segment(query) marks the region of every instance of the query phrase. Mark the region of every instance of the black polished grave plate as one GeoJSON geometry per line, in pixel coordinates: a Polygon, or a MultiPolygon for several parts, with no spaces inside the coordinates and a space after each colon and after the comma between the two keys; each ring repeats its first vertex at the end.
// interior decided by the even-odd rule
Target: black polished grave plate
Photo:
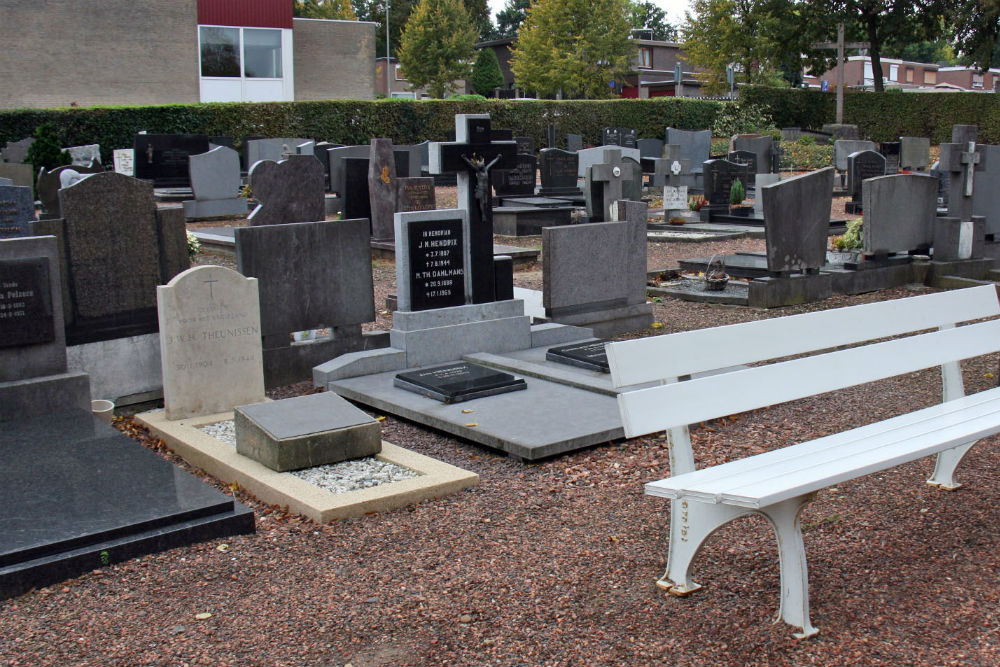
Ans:
{"type": "Polygon", "coordinates": [[[436,367],[416,370],[397,374],[394,379],[394,386],[427,396],[446,403],[454,403],[504,393],[526,389],[525,381],[510,374],[467,362],[456,362],[436,367]]]}
{"type": "Polygon", "coordinates": [[[255,531],[252,511],[166,461],[127,436],[84,412],[80,411],[0,423],[0,547],[0,599],[19,595],[32,588],[58,582],[113,562],[210,539],[255,531]]]}
{"type": "Polygon", "coordinates": [[[606,373],[610,372],[605,346],[608,341],[598,340],[549,348],[546,352],[546,359],[555,362],[606,373]]]}

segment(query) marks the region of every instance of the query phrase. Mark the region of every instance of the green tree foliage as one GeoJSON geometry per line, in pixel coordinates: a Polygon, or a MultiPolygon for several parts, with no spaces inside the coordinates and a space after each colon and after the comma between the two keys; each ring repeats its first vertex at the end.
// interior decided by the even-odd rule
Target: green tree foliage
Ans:
{"type": "Polygon", "coordinates": [[[958,64],[953,47],[943,39],[935,41],[924,41],[913,43],[902,44],[894,41],[885,45],[883,55],[887,57],[896,58],[909,61],[925,63],[935,63],[949,65],[958,64]]]}
{"type": "Polygon", "coordinates": [[[956,0],[952,5],[948,14],[948,23],[953,26],[955,43],[962,56],[962,60],[967,64],[974,65],[984,70],[1000,63],[1000,3],[995,0],[956,0]]]}
{"type": "Polygon", "coordinates": [[[470,82],[476,93],[487,97],[491,97],[495,88],[502,88],[506,84],[495,51],[491,48],[485,47],[480,50],[473,68],[470,82]]]}
{"type": "Polygon", "coordinates": [[[631,40],[626,0],[534,0],[518,34],[518,40],[513,51],[511,66],[519,86],[543,96],[561,93],[590,98],[610,97],[615,93],[609,85],[611,81],[620,81],[629,70],[635,48],[631,40]]]}
{"type": "Polygon", "coordinates": [[[477,35],[471,19],[461,0],[420,0],[405,26],[401,36],[398,58],[406,77],[415,87],[427,86],[431,97],[441,98],[453,89],[455,80],[468,78],[471,72],[477,35]]]}
{"type": "Polygon", "coordinates": [[[293,16],[303,18],[357,20],[357,16],[349,0],[293,0],[293,16]]]}
{"type": "Polygon", "coordinates": [[[497,22],[496,33],[496,38],[516,38],[520,27],[526,18],[528,9],[531,3],[530,0],[507,0],[503,9],[498,12],[496,18],[497,22]]]}
{"type": "Polygon", "coordinates": [[[648,0],[629,0],[629,22],[633,29],[647,28],[653,31],[652,39],[662,41],[676,41],[678,36],[677,29],[667,21],[666,15],[663,9],[648,0]]]}
{"type": "Polygon", "coordinates": [[[718,94],[728,90],[726,79],[726,67],[732,65],[737,83],[760,84],[772,84],[782,77],[776,73],[782,71],[794,72],[801,68],[800,54],[806,49],[805,34],[801,29],[802,19],[802,3],[794,3],[789,0],[693,0],[690,11],[686,12],[685,23],[681,28],[683,47],[691,63],[703,69],[702,79],[705,93],[718,94]]]}
{"type": "Polygon", "coordinates": [[[465,8],[469,14],[479,39],[484,40],[493,38],[495,31],[491,18],[490,11],[486,0],[463,0],[465,8]]]}
{"type": "Polygon", "coordinates": [[[26,156],[26,161],[32,164],[35,177],[43,166],[48,172],[57,167],[71,164],[71,158],[69,152],[62,149],[53,122],[44,122],[36,128],[33,135],[35,140],[28,148],[26,156]]]}
{"type": "MultiPolygon", "coordinates": [[[[386,0],[350,0],[359,21],[370,21],[376,23],[375,50],[376,57],[384,57],[386,53],[386,43],[385,16],[386,0]]],[[[418,0],[389,0],[389,14],[390,54],[397,55],[400,45],[400,38],[404,27],[418,0]]]]}

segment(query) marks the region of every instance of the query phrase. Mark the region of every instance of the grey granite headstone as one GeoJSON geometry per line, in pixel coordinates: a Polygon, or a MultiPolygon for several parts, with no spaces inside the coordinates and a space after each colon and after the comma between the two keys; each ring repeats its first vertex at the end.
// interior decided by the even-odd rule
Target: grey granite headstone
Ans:
{"type": "Polygon", "coordinates": [[[872,178],[863,182],[864,222],[862,230],[864,254],[873,255],[911,251],[927,251],[933,243],[936,212],[937,182],[933,176],[918,174],[899,174],[872,178]]]}
{"type": "Polygon", "coordinates": [[[751,173],[773,173],[774,159],[776,148],[773,138],[769,136],[761,136],[757,137],[736,135],[732,140],[734,150],[756,154],[756,160],[751,173]]]}
{"type": "MultiPolygon", "coordinates": [[[[392,140],[385,138],[376,138],[371,140],[370,156],[367,176],[371,218],[372,236],[373,240],[392,241],[394,237],[393,216],[396,210],[396,168],[392,140]]],[[[345,207],[345,217],[349,212],[345,207]]]]}
{"type": "Polygon", "coordinates": [[[90,166],[94,164],[101,164],[100,144],[89,144],[78,146],[68,147],[64,149],[69,152],[72,162],[70,164],[80,166],[90,166]]]}
{"type": "Polygon", "coordinates": [[[886,158],[879,153],[871,150],[864,150],[848,155],[847,184],[847,190],[853,201],[847,204],[848,213],[858,213],[862,208],[862,183],[868,179],[886,175],[886,158]]]}
{"type": "Polygon", "coordinates": [[[830,167],[786,179],[774,184],[762,187],[760,194],[763,199],[767,260],[768,270],[772,272],[808,271],[817,270],[825,264],[828,240],[834,169],[830,167]]]}
{"type": "Polygon", "coordinates": [[[1000,145],[983,145],[981,152],[981,164],[976,166],[980,169],[975,176],[975,185],[972,204],[972,216],[983,216],[985,223],[985,233],[993,236],[995,240],[1000,239],[1000,145]]]}
{"type": "Polygon", "coordinates": [[[221,266],[197,266],[177,275],[167,285],[157,287],[157,296],[163,381],[164,405],[167,419],[174,420],[229,411],[238,406],[265,400],[261,340],[261,329],[257,279],[244,277],[235,271],[221,266]]]}
{"type": "Polygon", "coordinates": [[[959,125],[957,124],[952,126],[952,136],[951,143],[964,144],[978,141],[978,125],[959,125]]]}
{"type": "Polygon", "coordinates": [[[987,166],[987,161],[984,157],[987,147],[970,142],[961,144],[949,143],[940,145],[940,158],[938,168],[946,177],[944,183],[946,188],[945,199],[949,217],[957,218],[962,221],[970,220],[973,214],[975,194],[983,187],[990,187],[988,183],[984,184],[980,178],[987,166]]]}
{"type": "Polygon", "coordinates": [[[0,161],[14,163],[22,163],[26,162],[27,154],[28,149],[34,141],[34,137],[29,137],[19,141],[7,142],[0,154],[0,161]]]}
{"type": "Polygon", "coordinates": [[[680,157],[690,160],[696,173],[700,172],[702,163],[710,159],[711,147],[711,130],[690,131],[673,128],[666,128],[665,135],[665,144],[679,145],[681,153],[680,157]]]}
{"type": "Polygon", "coordinates": [[[923,137],[904,137],[899,137],[900,149],[899,163],[900,169],[913,171],[916,170],[922,171],[927,169],[930,163],[930,139],[923,137]]]}
{"type": "Polygon", "coordinates": [[[863,151],[877,151],[877,146],[875,142],[864,140],[853,140],[841,139],[834,142],[834,165],[839,172],[846,172],[848,168],[848,156],[853,153],[863,151]]]}
{"type": "Polygon", "coordinates": [[[582,135],[576,134],[567,134],[566,137],[567,150],[571,152],[577,152],[583,149],[583,139],[582,135]]]}
{"type": "Polygon", "coordinates": [[[857,125],[849,124],[824,124],[821,129],[823,133],[831,135],[836,140],[842,139],[851,140],[859,140],[859,133],[857,125]]]}
{"type": "Polygon", "coordinates": [[[38,221],[32,229],[62,235],[64,284],[66,288],[67,338],[71,344],[91,342],[155,332],[157,328],[155,288],[189,266],[183,216],[181,208],[157,209],[151,183],[111,172],[92,175],[58,192],[63,220],[38,221]]]}
{"type": "Polygon", "coordinates": [[[779,182],[781,179],[780,174],[756,174],[754,184],[755,193],[754,206],[754,211],[755,217],[763,217],[763,200],[761,194],[761,188],[779,182]]]}
{"type": "Polygon", "coordinates": [[[314,155],[315,152],[316,142],[312,140],[309,140],[295,146],[295,153],[301,155],[314,155]]]}
{"type": "Polygon", "coordinates": [[[605,150],[614,150],[619,152],[620,158],[629,157],[637,161],[641,159],[637,148],[611,147],[600,146],[586,149],[582,149],[576,152],[578,159],[578,176],[581,178],[586,178],[587,168],[606,161],[605,154],[605,150]]]}
{"type": "Polygon", "coordinates": [[[47,171],[44,167],[40,170],[36,185],[36,191],[38,198],[41,202],[45,218],[60,218],[62,214],[60,209],[58,192],[63,186],[63,173],[74,172],[81,174],[103,173],[104,169],[99,166],[88,167],[68,165],[55,168],[51,171],[47,171]]]}
{"type": "Polygon", "coordinates": [[[638,139],[637,144],[641,157],[648,157],[657,158],[662,157],[664,144],[663,140],[656,138],[645,138],[641,139],[638,139]]]}
{"type": "Polygon", "coordinates": [[[249,183],[252,195],[259,204],[248,217],[248,225],[255,226],[318,221],[325,220],[325,203],[322,164],[312,155],[291,155],[281,162],[261,161],[254,164],[249,175],[249,183]]]}
{"type": "Polygon", "coordinates": [[[285,159],[287,155],[296,154],[296,147],[314,140],[308,138],[268,138],[247,140],[244,144],[244,152],[248,169],[251,169],[256,162],[266,160],[277,162],[285,159]]]}
{"type": "Polygon", "coordinates": [[[622,160],[625,169],[630,172],[630,177],[624,181],[622,194],[624,200],[635,201],[641,201],[642,197],[643,180],[643,176],[641,164],[636,160],[625,156],[622,160]]]}
{"type": "MultiPolygon", "coordinates": [[[[625,183],[630,183],[638,176],[632,165],[638,163],[626,164],[620,153],[623,149],[602,147],[604,162],[589,166],[586,173],[585,190],[588,216],[594,221],[604,221],[609,214],[608,210],[612,203],[627,199],[627,195],[634,194],[634,184],[631,188],[625,183]]],[[[641,187],[641,167],[638,172],[641,187]]]]}
{"type": "Polygon", "coordinates": [[[367,159],[370,157],[371,145],[353,145],[351,146],[342,146],[328,149],[327,153],[329,166],[329,185],[331,190],[341,195],[345,194],[340,189],[343,185],[343,160],[346,158],[363,158],[367,159]]]}
{"type": "Polygon", "coordinates": [[[233,149],[223,146],[219,146],[203,154],[190,156],[189,161],[190,177],[195,199],[182,202],[187,219],[236,216],[242,217],[247,215],[247,200],[238,196],[241,182],[239,154],[233,149]]]}
{"type": "MultiPolygon", "coordinates": [[[[0,238],[6,238],[30,235],[29,223],[35,219],[34,201],[30,187],[7,185],[0,185],[0,238]]],[[[0,295],[2,295],[2,285],[0,285],[0,295]]]]}
{"type": "Polygon", "coordinates": [[[396,212],[406,212],[432,210],[436,208],[436,194],[433,177],[405,177],[396,179],[395,183],[396,189],[395,197],[396,205],[396,212]]]}
{"type": "Polygon", "coordinates": [[[463,305],[471,301],[471,285],[469,279],[469,246],[468,213],[463,209],[440,210],[406,213],[400,212],[395,215],[396,235],[396,278],[398,309],[402,311],[419,311],[463,305]]]}

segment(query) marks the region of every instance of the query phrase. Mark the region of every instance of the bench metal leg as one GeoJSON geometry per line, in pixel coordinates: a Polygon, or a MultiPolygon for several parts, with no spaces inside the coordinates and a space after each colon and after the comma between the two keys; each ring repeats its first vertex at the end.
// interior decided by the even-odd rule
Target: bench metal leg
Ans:
{"type": "Polygon", "coordinates": [[[927,482],[928,484],[948,490],[954,490],[960,487],[961,483],[954,481],[954,473],[959,463],[965,455],[978,440],[947,450],[937,453],[934,472],[927,482]]]}
{"type": "Polygon", "coordinates": [[[705,503],[686,499],[671,500],[671,517],[668,560],[666,572],[657,582],[657,586],[679,597],[685,596],[699,589],[701,585],[693,581],[689,575],[692,562],[706,539],[718,529],[735,519],[753,512],[748,509],[727,505],[705,503]]]}
{"type": "Polygon", "coordinates": [[[773,526],[776,535],[780,560],[781,593],[779,614],[775,621],[782,620],[792,626],[801,629],[793,635],[800,639],[814,635],[819,631],[810,623],[809,612],[808,581],[806,557],[801,533],[800,512],[816,495],[809,494],[781,502],[760,511],[773,526]]]}

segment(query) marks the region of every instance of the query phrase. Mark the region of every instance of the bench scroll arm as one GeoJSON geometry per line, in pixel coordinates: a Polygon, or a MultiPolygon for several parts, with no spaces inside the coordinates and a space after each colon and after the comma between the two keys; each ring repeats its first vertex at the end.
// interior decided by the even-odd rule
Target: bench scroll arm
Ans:
{"type": "MultiPolygon", "coordinates": [[[[954,480],[954,474],[959,462],[977,441],[972,441],[941,452],[937,454],[934,472],[926,483],[948,490],[955,490],[962,485],[954,480]]],[[[943,397],[945,402],[959,398],[965,395],[964,385],[959,361],[952,361],[941,366],[943,397]]],[[[954,328],[954,325],[941,325],[938,330],[954,328]]]]}

